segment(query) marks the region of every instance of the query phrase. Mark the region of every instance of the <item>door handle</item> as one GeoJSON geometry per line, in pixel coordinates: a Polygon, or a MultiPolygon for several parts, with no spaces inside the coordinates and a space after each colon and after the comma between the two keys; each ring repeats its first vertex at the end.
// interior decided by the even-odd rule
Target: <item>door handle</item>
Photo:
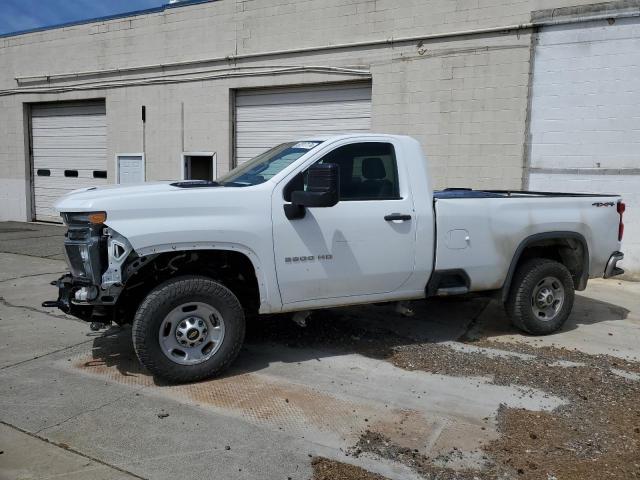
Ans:
{"type": "Polygon", "coordinates": [[[411,219],[411,215],[407,214],[393,213],[385,216],[384,219],[386,221],[407,221],[411,219]]]}

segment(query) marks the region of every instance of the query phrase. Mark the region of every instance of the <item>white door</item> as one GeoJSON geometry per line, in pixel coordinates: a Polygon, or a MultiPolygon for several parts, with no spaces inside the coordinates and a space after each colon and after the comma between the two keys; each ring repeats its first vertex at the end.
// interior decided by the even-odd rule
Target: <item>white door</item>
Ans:
{"type": "Polygon", "coordinates": [[[406,176],[399,177],[394,147],[390,142],[363,142],[347,144],[334,149],[319,161],[338,164],[340,168],[340,201],[335,206],[326,208],[307,208],[304,218],[290,220],[285,217],[283,206],[287,202],[283,197],[282,191],[286,182],[282,182],[274,192],[272,208],[275,262],[280,293],[284,304],[309,300],[392,292],[399,289],[413,272],[415,259],[415,223],[412,200],[407,191],[406,176]],[[384,220],[390,213],[410,216],[405,220],[384,220]]]}
{"type": "Polygon", "coordinates": [[[622,194],[627,204],[623,245],[625,270],[640,272],[640,18],[617,19],[613,24],[603,21],[564,26],[544,27],[539,34],[535,57],[531,120],[531,156],[528,187],[532,190],[622,194]]]}
{"type": "Polygon", "coordinates": [[[236,94],[235,129],[235,164],[240,164],[279,144],[318,134],[338,134],[350,132],[369,132],[371,123],[371,84],[356,84],[331,85],[240,91],[236,94]]]}
{"type": "Polygon", "coordinates": [[[118,183],[123,184],[131,184],[142,183],[145,181],[143,155],[120,155],[117,157],[118,169],[118,183]]]}
{"type": "Polygon", "coordinates": [[[33,194],[36,220],[60,222],[60,218],[53,209],[54,202],[62,195],[78,188],[107,184],[106,127],[106,112],[104,102],[67,102],[33,105],[31,109],[31,136],[33,175],[33,194]]]}

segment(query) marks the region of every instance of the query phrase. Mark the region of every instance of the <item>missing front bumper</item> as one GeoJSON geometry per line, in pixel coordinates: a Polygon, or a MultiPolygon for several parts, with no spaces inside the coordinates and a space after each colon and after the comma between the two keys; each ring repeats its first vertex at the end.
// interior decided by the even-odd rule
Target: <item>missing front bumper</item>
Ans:
{"type": "Polygon", "coordinates": [[[68,273],[50,283],[58,288],[58,300],[44,301],[41,305],[46,308],[58,308],[65,313],[76,317],[85,321],[94,321],[94,306],[90,305],[76,304],[72,301],[77,290],[88,287],[87,283],[74,280],[72,274],[68,273]]]}

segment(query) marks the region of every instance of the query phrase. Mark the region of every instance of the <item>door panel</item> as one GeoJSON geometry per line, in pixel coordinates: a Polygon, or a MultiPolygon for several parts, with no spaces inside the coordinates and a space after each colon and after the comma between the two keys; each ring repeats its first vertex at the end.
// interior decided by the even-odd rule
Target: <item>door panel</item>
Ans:
{"type": "Polygon", "coordinates": [[[144,175],[143,156],[124,156],[118,156],[118,183],[123,184],[129,184],[144,183],[144,175]]]}
{"type": "MultiPolygon", "coordinates": [[[[404,198],[381,200],[345,200],[343,196],[348,194],[347,188],[359,188],[368,193],[367,198],[376,187],[376,182],[385,182],[396,173],[380,171],[382,160],[371,161],[371,151],[365,151],[369,165],[363,169],[359,159],[364,156],[353,153],[350,161],[341,163],[341,186],[341,201],[334,206],[327,208],[307,208],[304,218],[292,220],[286,218],[283,207],[286,202],[278,189],[274,192],[272,212],[275,260],[279,286],[283,304],[317,299],[387,293],[398,290],[413,273],[415,258],[415,224],[413,204],[410,196],[405,193],[404,198]],[[406,220],[385,220],[385,216],[396,213],[412,216],[406,220]],[[360,187],[353,180],[364,170],[367,176],[360,187]],[[346,168],[355,173],[353,178],[343,174],[346,168]]],[[[386,188],[386,194],[397,196],[397,191],[386,188]]],[[[339,160],[345,156],[336,155],[331,160],[339,160]]]]}

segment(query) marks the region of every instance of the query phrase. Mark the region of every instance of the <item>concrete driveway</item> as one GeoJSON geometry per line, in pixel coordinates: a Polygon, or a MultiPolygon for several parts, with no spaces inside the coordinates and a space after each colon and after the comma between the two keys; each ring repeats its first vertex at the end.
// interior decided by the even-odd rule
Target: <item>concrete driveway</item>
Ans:
{"type": "MultiPolygon", "coordinates": [[[[510,429],[529,415],[539,424],[547,418],[573,421],[571,415],[592,407],[571,408],[589,388],[572,386],[573,371],[608,384],[614,394],[636,401],[640,376],[640,284],[595,280],[577,298],[574,312],[562,332],[546,337],[526,337],[511,329],[500,306],[483,298],[415,302],[411,319],[396,314],[392,306],[370,306],[314,313],[305,329],[281,317],[266,318],[249,325],[247,343],[237,362],[223,378],[177,387],[153,379],[135,360],[128,327],[91,332],[86,324],[40,305],[57,294],[49,282],[66,269],[61,254],[63,227],[9,222],[0,226],[0,478],[147,478],[151,479],[256,478],[423,478],[436,473],[442,478],[489,478],[504,473],[522,478],[550,478],[561,468],[522,454],[515,460],[506,460],[504,450],[521,448],[504,444],[511,436],[510,429]]],[[[583,447],[559,434],[552,442],[576,451],[583,447]]],[[[600,465],[600,459],[576,453],[576,465],[600,465]]],[[[640,438],[629,430],[630,455],[635,455],[640,438]]],[[[640,424],[640,412],[630,412],[629,429],[640,424]]],[[[624,458],[619,461],[630,473],[635,467],[624,458]]],[[[528,430],[528,438],[536,442],[539,435],[528,430]]],[[[598,434],[598,425],[581,437],[598,434]]]]}

